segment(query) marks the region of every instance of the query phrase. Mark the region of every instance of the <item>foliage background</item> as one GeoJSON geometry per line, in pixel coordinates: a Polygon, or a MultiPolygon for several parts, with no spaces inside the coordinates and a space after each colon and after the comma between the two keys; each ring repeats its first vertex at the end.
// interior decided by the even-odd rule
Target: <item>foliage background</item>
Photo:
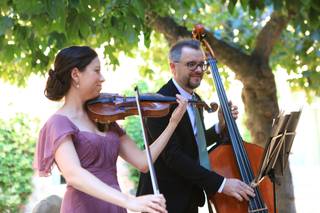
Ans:
{"type": "Polygon", "coordinates": [[[36,136],[34,134],[38,128],[38,120],[31,120],[26,114],[19,114],[8,121],[0,119],[0,197],[0,212],[6,213],[9,212],[19,212],[28,199],[33,190],[32,180],[33,172],[32,165],[35,147],[36,136]]]}

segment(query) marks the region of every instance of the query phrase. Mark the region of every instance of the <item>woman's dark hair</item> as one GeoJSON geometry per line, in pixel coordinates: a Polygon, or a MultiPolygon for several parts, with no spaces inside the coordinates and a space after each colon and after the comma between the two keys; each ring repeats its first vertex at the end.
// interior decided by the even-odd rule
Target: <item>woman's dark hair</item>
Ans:
{"type": "Polygon", "coordinates": [[[90,64],[93,59],[97,57],[97,53],[91,48],[87,46],[71,46],[61,50],[57,55],[55,59],[54,65],[54,69],[49,69],[49,76],[47,80],[46,87],[44,93],[47,98],[54,101],[58,101],[62,99],[68,91],[70,89],[72,81],[71,76],[71,72],[73,68],[78,68],[82,73],[88,64],[90,64]]]}

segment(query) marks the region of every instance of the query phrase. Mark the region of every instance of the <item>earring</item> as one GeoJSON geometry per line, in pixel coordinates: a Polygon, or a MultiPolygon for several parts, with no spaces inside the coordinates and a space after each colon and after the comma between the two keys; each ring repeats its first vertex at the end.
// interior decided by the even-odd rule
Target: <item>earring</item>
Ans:
{"type": "Polygon", "coordinates": [[[80,87],[79,82],[77,85],[76,83],[76,88],[79,88],[80,87]]]}

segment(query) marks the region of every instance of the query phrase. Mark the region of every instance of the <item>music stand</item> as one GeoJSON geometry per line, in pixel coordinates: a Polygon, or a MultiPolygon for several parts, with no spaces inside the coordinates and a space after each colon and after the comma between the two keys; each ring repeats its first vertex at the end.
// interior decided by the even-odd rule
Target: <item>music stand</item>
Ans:
{"type": "Polygon", "coordinates": [[[294,111],[286,114],[282,111],[274,121],[272,125],[272,129],[270,138],[268,141],[264,150],[263,156],[258,174],[252,182],[250,186],[254,187],[258,186],[261,181],[268,175],[273,184],[274,196],[274,204],[276,210],[276,202],[275,183],[280,184],[279,177],[284,176],[284,171],[288,163],[288,159],[294,138],[296,133],[295,132],[301,113],[301,109],[298,111],[294,111]]]}

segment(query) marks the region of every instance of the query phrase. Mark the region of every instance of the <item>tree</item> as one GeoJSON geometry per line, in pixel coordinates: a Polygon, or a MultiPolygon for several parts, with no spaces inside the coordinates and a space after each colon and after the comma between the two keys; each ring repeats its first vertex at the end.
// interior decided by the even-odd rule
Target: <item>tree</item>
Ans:
{"type": "MultiPolygon", "coordinates": [[[[147,48],[152,41],[150,36],[152,32],[163,34],[169,44],[183,37],[190,37],[190,32],[192,25],[200,21],[208,28],[209,42],[215,51],[218,61],[232,70],[236,76],[243,84],[242,96],[247,117],[246,125],[250,131],[253,142],[262,145],[267,140],[272,121],[279,111],[274,74],[277,67],[283,67],[292,77],[289,82],[293,88],[302,89],[311,97],[320,93],[319,40],[320,36],[319,23],[319,14],[320,8],[318,0],[268,0],[264,1],[246,0],[213,1],[209,0],[184,0],[172,1],[168,0],[156,1],[138,0],[134,1],[126,0],[30,0],[27,5],[24,0],[1,0],[0,5],[0,72],[0,78],[22,85],[31,73],[44,74],[57,50],[67,45],[78,44],[87,44],[94,47],[103,46],[107,57],[112,64],[118,64],[117,56],[120,51],[124,51],[127,55],[134,55],[139,39],[143,39],[147,48]]],[[[293,195],[291,184],[282,184],[280,191],[280,213],[285,208],[290,212],[294,212],[293,195]]],[[[286,178],[291,182],[291,171],[287,170],[286,178]]]]}

